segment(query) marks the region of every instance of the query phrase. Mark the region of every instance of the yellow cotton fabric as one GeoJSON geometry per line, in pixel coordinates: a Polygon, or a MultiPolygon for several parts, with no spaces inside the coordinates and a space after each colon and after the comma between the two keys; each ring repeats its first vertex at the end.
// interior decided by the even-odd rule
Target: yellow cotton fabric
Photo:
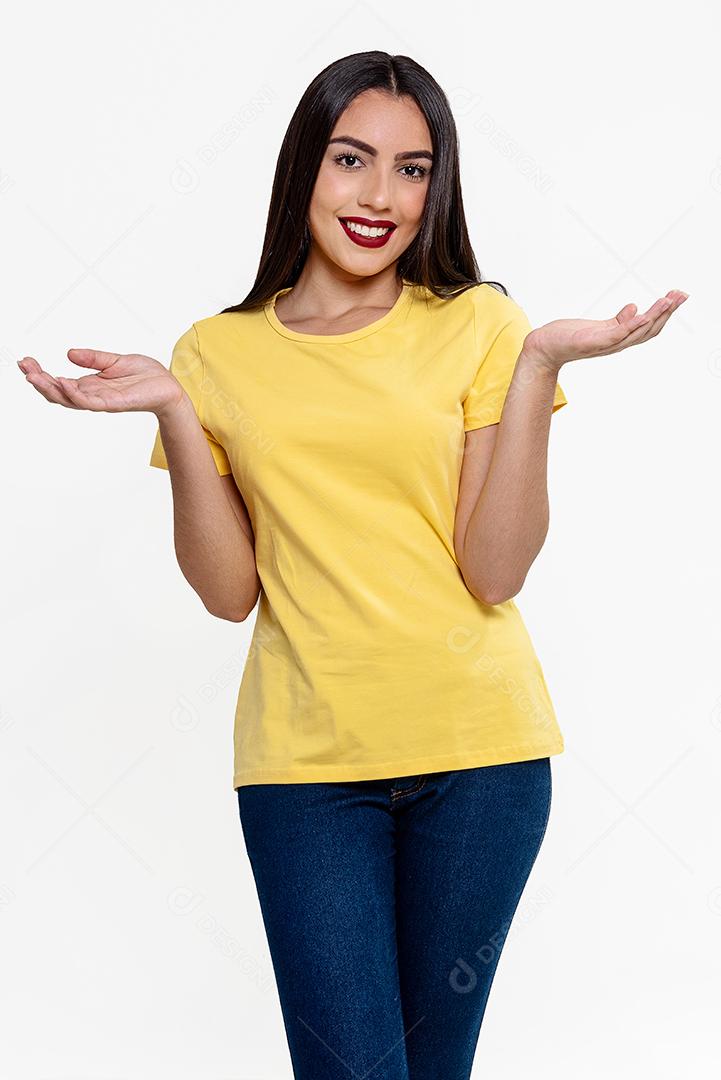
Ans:
{"type": "MultiPolygon", "coordinates": [[[[467,590],[454,553],[453,528],[466,431],[498,422],[517,358],[531,325],[517,302],[486,283],[444,301],[423,287],[404,283],[400,298],[386,315],[360,330],[328,336],[294,332],[279,322],[274,305],[283,288],[260,311],[217,314],[198,320],[177,340],[170,368],[190,394],[220,474],[232,473],[252,520],[261,591],[235,712],[233,785],[375,779],[519,761],[560,753],[565,747],[540,663],[514,600],[487,606],[467,590]]],[[[149,463],[168,468],[158,430],[149,463]]],[[[557,383],[552,411],[568,403],[557,383]]]]}

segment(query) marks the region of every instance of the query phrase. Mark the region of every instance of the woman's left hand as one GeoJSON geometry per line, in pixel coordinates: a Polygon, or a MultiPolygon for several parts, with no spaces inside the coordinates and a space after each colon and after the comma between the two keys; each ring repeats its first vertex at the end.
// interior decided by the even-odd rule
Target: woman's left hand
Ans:
{"type": "Polygon", "coordinates": [[[646,313],[639,315],[635,304],[626,304],[615,317],[605,320],[566,319],[553,321],[531,331],[526,337],[523,344],[523,352],[558,372],[564,363],[581,358],[610,354],[647,340],[657,335],[675,310],[688,298],[688,294],[673,289],[664,297],[655,302],[646,313]]]}

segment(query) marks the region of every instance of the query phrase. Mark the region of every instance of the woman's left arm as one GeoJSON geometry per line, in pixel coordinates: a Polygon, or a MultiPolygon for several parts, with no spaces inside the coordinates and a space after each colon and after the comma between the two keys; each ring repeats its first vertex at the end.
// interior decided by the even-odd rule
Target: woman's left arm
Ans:
{"type": "Polygon", "coordinates": [[[547,484],[547,450],[553,400],[559,372],[565,362],[617,352],[657,335],[672,313],[689,295],[674,289],[639,316],[631,303],[610,320],[557,320],[532,331],[525,338],[504,403],[499,423],[468,432],[458,499],[454,541],[459,566],[469,590],[486,604],[498,604],[518,594],[533,562],[544,543],[549,523],[547,484]]]}

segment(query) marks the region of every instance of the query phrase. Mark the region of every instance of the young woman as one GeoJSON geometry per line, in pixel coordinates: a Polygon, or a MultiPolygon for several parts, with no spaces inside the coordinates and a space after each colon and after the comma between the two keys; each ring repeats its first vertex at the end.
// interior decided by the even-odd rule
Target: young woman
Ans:
{"type": "Polygon", "coordinates": [[[170,371],[150,357],[70,349],[71,362],[98,372],[78,379],[50,376],[29,356],[19,366],[44,397],[72,409],[153,411],[159,423],[150,463],[171,471],[177,559],[210,613],[241,622],[260,602],[235,715],[234,773],[241,823],[269,942],[295,1076],[307,1080],[346,1080],[351,1075],[398,1080],[464,1080],[469,1077],[488,995],[507,933],[546,830],[551,804],[551,758],[564,747],[540,664],[514,601],[548,532],[546,458],[551,414],[567,402],[557,378],[564,363],[619,351],[655,336],[687,295],[674,289],[640,315],[632,303],[607,320],[558,320],[535,329],[501,284],[481,281],[463,217],[456,130],[446,97],[430,74],[408,57],[373,51],[342,57],[314,78],[293,115],[278,158],[262,256],[254,285],[243,302],[191,324],[173,349],[170,371]]]}

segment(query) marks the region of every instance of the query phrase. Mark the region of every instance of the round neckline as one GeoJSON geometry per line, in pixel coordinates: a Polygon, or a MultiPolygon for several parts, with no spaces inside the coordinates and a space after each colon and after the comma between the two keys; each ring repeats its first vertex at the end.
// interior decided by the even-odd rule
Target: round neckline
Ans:
{"type": "Polygon", "coordinates": [[[291,340],[310,343],[341,344],[361,339],[387,326],[410,301],[412,293],[412,285],[403,280],[402,290],[393,306],[382,317],[363,327],[352,331],[340,334],[313,334],[294,331],[281,322],[275,311],[275,304],[278,298],[291,290],[292,286],[280,289],[267,301],[263,308],[267,320],[271,327],[280,335],[291,340]]]}

